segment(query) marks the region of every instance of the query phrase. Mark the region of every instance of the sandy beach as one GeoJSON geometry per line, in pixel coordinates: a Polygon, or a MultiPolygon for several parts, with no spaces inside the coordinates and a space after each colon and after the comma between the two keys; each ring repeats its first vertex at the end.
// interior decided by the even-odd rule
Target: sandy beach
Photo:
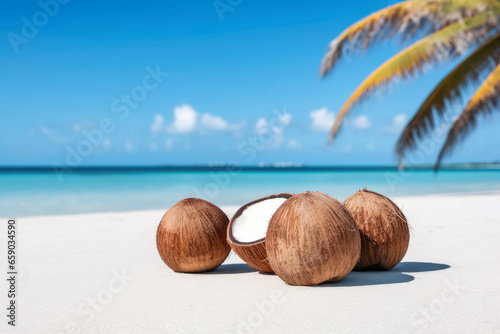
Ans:
{"type": "MultiPolygon", "coordinates": [[[[410,246],[403,262],[390,272],[352,272],[342,282],[311,287],[296,287],[287,285],[276,276],[255,271],[232,253],[223,265],[212,272],[201,274],[181,274],[172,272],[161,260],[156,250],[155,232],[164,210],[32,217],[20,218],[18,222],[19,275],[18,290],[18,315],[16,331],[35,333],[210,333],[321,333],[344,332],[398,333],[405,332],[462,332],[491,333],[500,331],[499,242],[500,230],[499,193],[403,197],[394,199],[406,215],[412,228],[410,246]]],[[[238,208],[232,206],[222,208],[229,216],[238,208]]],[[[6,239],[5,229],[1,230],[2,245],[6,239]]],[[[4,291],[6,280],[1,280],[4,291]]]]}

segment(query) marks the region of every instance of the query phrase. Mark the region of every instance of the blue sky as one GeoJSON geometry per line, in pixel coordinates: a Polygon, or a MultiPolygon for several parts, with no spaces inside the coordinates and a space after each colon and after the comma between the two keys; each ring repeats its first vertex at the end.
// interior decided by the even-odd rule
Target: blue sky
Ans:
{"type": "MultiPolygon", "coordinates": [[[[314,165],[363,165],[396,164],[393,149],[400,129],[434,86],[456,62],[432,69],[416,79],[394,85],[386,92],[374,96],[355,109],[334,145],[326,148],[327,131],[337,111],[364,77],[402,46],[392,42],[382,43],[365,54],[342,60],[330,77],[319,79],[318,68],[327,44],[348,25],[392,1],[357,1],[355,6],[345,1],[219,1],[227,10],[220,14],[212,1],[128,1],[114,2],[63,0],[55,7],[53,1],[25,1],[3,0],[0,4],[0,89],[2,93],[0,130],[4,137],[0,144],[0,165],[132,165],[237,163],[251,165],[287,162],[314,165]],[[43,13],[41,3],[45,6],[50,15],[43,13]]],[[[447,162],[500,161],[500,116],[480,121],[479,127],[447,162]]],[[[437,149],[430,149],[419,162],[433,163],[437,154],[437,149]]],[[[440,137],[436,139],[436,148],[445,139],[440,137]]]]}

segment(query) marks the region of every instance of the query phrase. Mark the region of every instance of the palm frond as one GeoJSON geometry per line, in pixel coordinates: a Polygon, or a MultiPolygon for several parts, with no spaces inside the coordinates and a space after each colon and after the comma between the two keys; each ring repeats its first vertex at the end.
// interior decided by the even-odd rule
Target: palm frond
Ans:
{"type": "Polygon", "coordinates": [[[500,63],[489,75],[477,90],[470,100],[464,110],[455,121],[449,131],[445,142],[439,154],[435,169],[437,171],[441,164],[442,159],[447,155],[449,155],[459,142],[463,141],[466,137],[476,125],[478,116],[482,115],[483,116],[491,114],[495,111],[499,111],[500,85],[500,63]]]}
{"type": "MultiPolygon", "coordinates": [[[[322,61],[320,72],[321,76],[326,75],[336,64],[339,59],[344,55],[350,55],[356,53],[358,50],[365,49],[371,44],[382,37],[382,34],[387,34],[386,30],[392,32],[397,31],[404,20],[410,13],[411,1],[405,1],[384,8],[360,20],[349,27],[345,30],[329,44],[328,49],[322,61]]],[[[388,38],[391,36],[385,36],[388,38]]]]}
{"type": "Polygon", "coordinates": [[[452,58],[463,53],[469,47],[478,41],[484,40],[491,30],[493,25],[496,25],[496,19],[491,21],[489,12],[482,12],[477,15],[462,21],[456,22],[411,45],[388,60],[380,66],[368,76],[354,92],[346,102],[338,113],[334,124],[330,132],[329,139],[329,143],[333,140],[339,131],[344,119],[353,106],[381,87],[385,87],[392,79],[397,78],[405,79],[423,71],[424,67],[430,63],[452,58]]]}
{"type": "Polygon", "coordinates": [[[500,61],[500,33],[488,40],[472,53],[458,65],[436,86],[404,129],[398,140],[395,151],[400,160],[401,160],[406,152],[415,148],[417,141],[426,135],[435,126],[435,114],[439,117],[443,117],[449,106],[458,100],[462,100],[462,95],[468,87],[477,86],[482,74],[493,69],[500,61]]]}
{"type": "Polygon", "coordinates": [[[450,24],[472,17],[481,12],[490,11],[499,5],[497,0],[407,0],[384,8],[358,21],[346,29],[330,43],[321,64],[320,75],[325,76],[337,63],[342,56],[349,56],[366,49],[380,40],[391,38],[395,35],[400,35],[403,41],[410,39],[419,31],[427,34],[435,32],[450,24]]]}

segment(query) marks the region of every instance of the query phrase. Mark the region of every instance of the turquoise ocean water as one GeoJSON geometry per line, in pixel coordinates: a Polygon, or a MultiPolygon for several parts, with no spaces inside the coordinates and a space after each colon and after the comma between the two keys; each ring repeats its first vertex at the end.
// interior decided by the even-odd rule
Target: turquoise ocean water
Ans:
{"type": "Polygon", "coordinates": [[[50,170],[36,171],[29,171],[4,170],[0,172],[0,217],[18,217],[34,215],[63,214],[155,209],[166,209],[185,197],[200,197],[208,200],[217,205],[239,205],[270,194],[282,192],[296,193],[308,190],[320,191],[342,200],[363,186],[391,197],[436,194],[500,191],[500,170],[444,170],[436,175],[430,170],[419,170],[400,172],[392,168],[367,168],[352,170],[348,168],[332,169],[293,169],[241,170],[227,169],[185,170],[179,168],[175,170],[107,170],[95,169],[64,173],[60,178],[50,170]]]}

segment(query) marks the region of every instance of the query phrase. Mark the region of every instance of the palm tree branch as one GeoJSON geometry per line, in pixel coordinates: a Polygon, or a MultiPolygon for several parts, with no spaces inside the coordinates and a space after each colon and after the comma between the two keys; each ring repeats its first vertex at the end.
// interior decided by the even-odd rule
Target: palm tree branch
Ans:
{"type": "Polygon", "coordinates": [[[401,160],[407,151],[415,148],[417,140],[422,138],[425,135],[433,128],[435,123],[434,116],[434,111],[438,116],[442,117],[447,109],[454,101],[462,99],[462,95],[467,87],[478,85],[482,73],[492,70],[500,60],[500,33],[492,37],[473,52],[458,65],[436,86],[404,129],[398,140],[395,152],[401,160]]]}
{"type": "Polygon", "coordinates": [[[344,119],[353,106],[361,101],[380,87],[384,87],[387,84],[395,77],[405,79],[412,76],[418,72],[422,72],[425,65],[441,60],[448,56],[452,57],[462,53],[468,47],[477,40],[482,38],[489,30],[483,28],[489,17],[489,12],[484,12],[463,21],[453,23],[427,37],[416,42],[403,50],[382,64],[365,79],[352,94],[343,106],[337,115],[335,122],[330,132],[329,139],[329,143],[333,140],[339,131],[344,119]]]}
{"type": "Polygon", "coordinates": [[[499,110],[500,86],[500,62],[480,86],[472,97],[462,113],[460,115],[455,121],[449,131],[444,144],[439,154],[435,168],[436,172],[439,168],[442,160],[446,155],[449,155],[459,142],[464,140],[466,136],[470,133],[477,123],[477,118],[481,115],[485,116],[499,110]]]}
{"type": "Polygon", "coordinates": [[[365,50],[380,40],[390,38],[396,35],[401,35],[403,41],[410,39],[419,31],[429,34],[439,30],[452,23],[474,16],[478,13],[498,6],[498,0],[407,0],[384,8],[358,21],[346,29],[330,43],[321,64],[320,75],[325,76],[336,64],[343,55],[351,55],[365,50]]]}
{"type": "Polygon", "coordinates": [[[320,71],[322,76],[326,75],[336,64],[343,54],[354,54],[361,44],[364,50],[377,39],[383,37],[374,31],[383,31],[382,27],[389,27],[389,31],[396,31],[404,18],[409,15],[410,1],[404,1],[387,7],[371,14],[355,23],[346,29],[329,44],[328,50],[323,59],[320,71]]]}

